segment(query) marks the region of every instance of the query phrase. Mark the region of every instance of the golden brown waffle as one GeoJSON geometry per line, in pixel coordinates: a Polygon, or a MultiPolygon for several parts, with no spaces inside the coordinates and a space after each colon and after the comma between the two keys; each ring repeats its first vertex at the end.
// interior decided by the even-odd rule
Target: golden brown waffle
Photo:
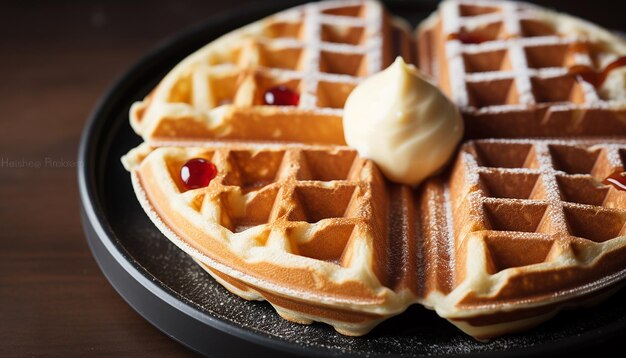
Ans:
{"type": "Polygon", "coordinates": [[[466,122],[466,135],[471,138],[504,137],[604,136],[626,134],[626,87],[623,80],[607,81],[598,89],[581,77],[570,73],[570,68],[579,65],[599,70],[618,57],[626,55],[626,46],[623,40],[592,24],[561,14],[554,13],[525,3],[501,1],[447,0],[440,5],[439,11],[421,25],[418,31],[419,67],[434,77],[439,85],[461,109],[466,122]]]}
{"type": "Polygon", "coordinates": [[[468,143],[462,147],[449,180],[434,179],[422,188],[420,208],[423,237],[422,258],[426,264],[423,294],[424,303],[474,337],[487,338],[528,327],[548,318],[566,305],[599,298],[598,293],[612,289],[611,285],[626,275],[626,226],[626,192],[602,184],[603,179],[613,173],[623,171],[626,157],[626,141],[499,140],[484,140],[468,143]]]}
{"type": "MultiPolygon", "coordinates": [[[[342,144],[341,109],[348,93],[362,77],[381,70],[399,50],[408,51],[409,45],[392,45],[392,20],[376,2],[337,1],[307,5],[281,13],[231,33],[193,54],[169,73],[147,99],[132,106],[131,124],[147,141],[123,158],[139,201],[157,227],[229,290],[245,299],[267,299],[282,317],[299,323],[326,322],[345,335],[362,335],[386,318],[399,313],[414,303],[424,304],[474,337],[484,339],[533,326],[566,307],[595,302],[612,292],[626,275],[626,193],[601,183],[608,174],[625,171],[626,140],[489,140],[465,142],[449,171],[415,189],[388,182],[373,163],[346,146],[314,146],[303,143],[342,144]],[[186,190],[179,176],[182,165],[192,158],[204,158],[214,163],[219,173],[206,188],[186,190]],[[260,94],[278,83],[300,92],[299,107],[260,106],[260,94]],[[303,142],[291,144],[267,144],[267,140],[303,142]]],[[[598,91],[581,78],[566,74],[571,63],[602,66],[623,49],[610,36],[590,24],[584,40],[560,34],[552,17],[528,5],[504,2],[445,1],[440,10],[446,21],[436,14],[421,27],[421,63],[463,109],[471,135],[521,136],[525,135],[626,134],[622,106],[618,91],[598,91]],[[490,39],[474,46],[458,42],[463,31],[490,39]]]]}
{"type": "Polygon", "coordinates": [[[154,223],[168,238],[192,256],[223,285],[244,299],[267,299],[283,317],[299,323],[326,322],[343,334],[358,335],[368,332],[375,324],[417,302],[430,307],[472,336],[485,339],[538,324],[562,308],[598,300],[626,275],[626,265],[621,258],[626,254],[626,194],[600,182],[608,174],[625,170],[626,142],[486,140],[464,144],[450,175],[430,179],[416,194],[408,187],[386,182],[374,165],[346,147],[260,146],[253,145],[188,147],[184,144],[153,149],[144,144],[124,157],[140,202],[154,223]],[[180,168],[187,160],[199,157],[214,162],[220,173],[206,189],[184,190],[179,179],[180,168]]]}
{"type": "Polygon", "coordinates": [[[402,233],[388,223],[393,208],[395,215],[404,209],[398,207],[410,199],[410,190],[394,191],[395,200],[405,200],[390,204],[385,182],[376,165],[356,156],[356,151],[343,147],[285,147],[269,148],[249,146],[207,147],[202,148],[165,147],[154,150],[144,144],[124,157],[125,164],[132,172],[133,185],[142,205],[157,227],[172,241],[204,265],[212,275],[232,291],[247,299],[267,299],[284,318],[307,324],[313,320],[327,322],[343,334],[362,335],[385,318],[403,311],[412,295],[409,281],[415,265],[401,266],[390,254],[388,247],[395,246],[390,253],[407,252],[413,243],[403,239],[402,233]],[[212,161],[220,174],[205,188],[185,191],[179,178],[180,168],[187,160],[200,157],[212,161]]]}
{"type": "Polygon", "coordinates": [[[147,141],[189,138],[267,141],[290,141],[312,143],[344,144],[343,131],[341,121],[344,103],[349,93],[361,79],[388,66],[398,54],[411,61],[410,30],[404,22],[389,17],[379,2],[371,1],[356,1],[346,0],[308,4],[279,13],[230,33],[212,42],[188,57],[172,70],[144,101],[135,103],[131,110],[131,125],[147,141]],[[265,105],[263,100],[265,91],[279,85],[285,86],[300,95],[298,107],[265,105]]]}

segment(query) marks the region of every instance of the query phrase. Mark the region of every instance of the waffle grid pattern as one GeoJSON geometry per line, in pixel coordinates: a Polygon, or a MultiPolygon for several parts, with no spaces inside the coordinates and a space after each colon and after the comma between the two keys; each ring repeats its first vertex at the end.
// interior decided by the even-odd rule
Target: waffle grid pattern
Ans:
{"type": "Polygon", "coordinates": [[[469,200],[481,218],[473,232],[485,230],[484,240],[489,252],[488,274],[494,274],[505,269],[558,261],[570,258],[583,263],[591,242],[600,243],[626,234],[626,212],[622,209],[626,203],[626,195],[600,182],[608,175],[624,169],[623,160],[626,150],[624,146],[602,144],[594,146],[571,142],[555,141],[531,141],[527,140],[511,142],[492,140],[474,142],[463,154],[469,175],[467,185],[480,187],[469,200]],[[532,247],[533,251],[523,250],[524,247],[532,247]]]}
{"type": "MultiPolygon", "coordinates": [[[[606,175],[623,171],[626,158],[625,141],[604,140],[600,142],[577,140],[472,140],[463,146],[450,179],[433,177],[425,186],[426,192],[414,197],[407,188],[401,210],[394,208],[400,198],[393,192],[400,188],[386,182],[370,161],[360,158],[350,148],[284,146],[272,148],[232,146],[150,148],[145,145],[126,157],[127,167],[141,176],[159,177],[157,186],[165,189],[167,200],[176,203],[173,210],[182,213],[203,237],[183,236],[186,243],[210,250],[225,243],[230,252],[243,261],[274,263],[284,269],[282,279],[289,280],[289,272],[302,268],[319,276],[309,290],[325,298],[324,284],[363,285],[370,294],[346,289],[344,299],[372,299],[372,293],[383,291],[383,301],[372,306],[400,313],[407,304],[418,302],[435,308],[440,315],[456,323],[473,315],[493,317],[497,322],[508,322],[494,306],[500,302],[514,310],[529,308],[527,301],[536,305],[556,304],[554,300],[541,295],[570,292],[578,295],[582,286],[603,277],[605,271],[623,268],[619,257],[626,246],[626,194],[600,182],[606,175]],[[220,172],[206,189],[184,190],[177,174],[188,159],[200,157],[212,161],[220,172]],[[421,257],[417,267],[406,272],[394,285],[394,273],[411,266],[411,251],[421,257]],[[395,257],[393,246],[405,243],[391,237],[396,236],[415,243],[404,248],[405,254],[395,257]],[[415,219],[420,227],[416,238],[410,235],[417,227],[410,225],[415,219]],[[218,239],[219,242],[204,243],[204,235],[218,239]],[[605,265],[604,254],[618,253],[605,265]],[[422,202],[414,212],[410,200],[422,202]]],[[[276,297],[260,295],[276,305],[283,316],[301,322],[305,316],[308,320],[322,320],[349,334],[363,334],[377,322],[343,326],[350,318],[328,319],[329,311],[320,311],[318,315],[284,315],[284,308],[276,297]]],[[[460,327],[467,332],[482,338],[502,334],[498,324],[491,325],[485,331],[467,326],[460,327]]],[[[204,251],[187,251],[200,260],[204,251]]],[[[258,297],[250,293],[238,293],[244,297],[258,297]]],[[[154,187],[144,186],[146,192],[154,192],[154,187]]],[[[354,313],[368,315],[367,308],[354,313]]]]}
{"type": "Polygon", "coordinates": [[[341,116],[344,103],[348,95],[361,78],[381,70],[383,59],[383,10],[377,2],[348,1],[306,5],[277,15],[263,23],[260,33],[244,36],[243,41],[216,57],[207,50],[208,61],[200,62],[191,75],[191,85],[187,84],[188,78],[184,77],[170,89],[168,100],[172,102],[186,102],[199,110],[209,110],[223,104],[232,104],[243,107],[263,105],[263,95],[266,89],[283,84],[301,95],[298,107],[304,110],[320,110],[341,116]],[[189,85],[193,91],[182,90],[189,85]],[[191,93],[190,98],[185,98],[185,93],[191,93]]]}
{"type": "MultiPolygon", "coordinates": [[[[208,268],[255,292],[255,299],[264,297],[294,321],[322,320],[349,334],[363,334],[385,316],[401,312],[410,303],[424,303],[446,318],[478,313],[508,324],[497,302],[551,304],[555,302],[537,295],[575,286],[601,271],[591,262],[612,249],[626,247],[626,218],[626,194],[600,182],[611,173],[624,171],[626,144],[622,141],[490,140],[465,143],[451,177],[431,178],[426,184],[426,196],[385,181],[375,165],[345,147],[259,146],[251,142],[223,145],[185,145],[186,136],[172,131],[170,147],[150,148],[132,167],[135,189],[145,208],[157,203],[152,216],[182,216],[183,247],[208,268]],[[184,190],[179,178],[180,168],[188,159],[202,157],[217,165],[218,175],[206,189],[184,190]],[[189,249],[221,250],[226,245],[224,272],[199,259],[209,255],[189,249]],[[467,237],[477,238],[484,256],[465,257],[472,253],[460,242],[467,237]],[[234,276],[245,271],[278,284],[269,288],[234,276]],[[311,278],[293,285],[321,302],[282,290],[294,278],[311,278]],[[583,267],[589,270],[581,280],[551,274],[583,267]],[[167,185],[166,205],[161,201],[148,202],[146,192],[162,190],[167,185]],[[327,303],[329,292],[346,300],[345,307],[327,303]],[[536,278],[564,285],[544,288],[532,282],[536,278]],[[158,179],[145,185],[139,177],[157,173],[158,179]],[[264,271],[253,264],[270,264],[281,269],[264,271]],[[483,278],[481,286],[459,277],[483,278]],[[497,284],[513,293],[498,296],[497,284]],[[281,297],[273,296],[271,290],[282,285],[281,297]],[[460,181],[455,181],[455,172],[462,172],[460,181]],[[416,209],[425,196],[428,202],[416,209]]],[[[390,51],[384,48],[389,25],[382,6],[374,1],[347,1],[308,4],[279,14],[207,46],[171,72],[144,103],[157,102],[151,118],[188,118],[206,112],[219,115],[223,104],[253,112],[264,128],[292,122],[297,114],[309,113],[340,116],[347,96],[363,77],[381,70],[390,51]],[[301,94],[298,108],[262,106],[264,90],[282,84],[301,94]],[[287,121],[267,122],[279,112],[287,121]]],[[[597,66],[596,55],[576,38],[560,36],[533,15],[534,8],[510,2],[451,0],[440,7],[444,35],[457,34],[488,39],[481,44],[466,44],[454,39],[445,41],[446,64],[453,98],[466,112],[506,114],[516,111],[535,111],[549,121],[551,112],[566,112],[585,135],[590,122],[580,111],[610,108],[614,103],[602,98],[592,85],[568,73],[568,67],[575,65],[597,66]]],[[[239,124],[250,130],[253,114],[239,124]]],[[[144,137],[150,145],[165,146],[156,141],[148,135],[144,137]]],[[[227,138],[265,140],[266,132],[258,137],[227,138]]],[[[296,131],[322,133],[295,125],[296,131]]],[[[522,303],[511,310],[530,308],[522,303]]]]}
{"type": "MultiPolygon", "coordinates": [[[[192,154],[184,150],[181,158],[180,150],[163,148],[173,152],[172,157],[163,157],[173,181],[178,184],[179,196],[193,208],[205,220],[216,223],[239,237],[230,240],[249,240],[246,246],[268,246],[290,254],[298,255],[347,267],[351,265],[350,240],[357,227],[372,214],[362,208],[369,204],[362,201],[372,184],[362,172],[372,170],[371,164],[364,167],[365,161],[356,157],[355,151],[344,149],[330,150],[299,149],[265,150],[240,149],[236,150],[225,148],[206,150],[192,154]],[[207,188],[186,191],[180,184],[178,174],[183,163],[189,159],[188,155],[195,155],[211,161],[217,166],[219,174],[207,188]]],[[[362,235],[354,235],[355,239],[361,239],[362,235]]]]}
{"type": "Polygon", "coordinates": [[[608,102],[602,99],[593,85],[586,82],[579,76],[573,76],[568,73],[568,68],[574,65],[583,65],[595,67],[594,56],[578,38],[559,35],[549,25],[538,20],[533,8],[511,2],[459,1],[448,1],[442,9],[442,17],[444,21],[444,35],[459,34],[477,37],[486,41],[479,44],[463,44],[460,40],[452,38],[445,45],[448,58],[452,95],[457,104],[469,111],[492,112],[522,110],[531,105],[545,106],[558,105],[554,110],[565,110],[606,107],[608,102]]]}

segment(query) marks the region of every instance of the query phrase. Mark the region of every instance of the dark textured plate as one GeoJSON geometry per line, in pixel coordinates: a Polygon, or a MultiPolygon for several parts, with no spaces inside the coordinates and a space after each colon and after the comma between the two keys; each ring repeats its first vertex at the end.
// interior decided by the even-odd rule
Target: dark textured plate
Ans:
{"type": "MultiPolygon", "coordinates": [[[[367,355],[504,355],[511,356],[579,350],[593,351],[599,343],[617,345],[616,337],[624,336],[626,331],[626,290],[622,290],[595,308],[564,312],[536,329],[482,343],[475,341],[432,312],[419,306],[412,306],[406,312],[383,323],[365,337],[353,338],[340,335],[327,325],[315,324],[309,326],[294,324],[280,318],[267,302],[248,302],[229,293],[200,268],[193,260],[172,244],[154,227],[139,205],[132,190],[129,174],[121,166],[120,157],[142,141],[129,127],[127,113],[132,102],[144,97],[175,64],[199,47],[222,34],[277,11],[291,6],[295,3],[274,2],[213,18],[171,39],[148,55],[124,75],[102,100],[92,115],[83,135],[80,151],[79,179],[84,227],[91,248],[102,270],[121,296],[145,318],[167,334],[193,349],[211,356],[229,356],[253,353],[257,356],[274,356],[290,354],[316,355],[327,354],[348,356],[367,355]]],[[[416,24],[436,8],[434,1],[388,2],[389,10],[416,24]]]]}

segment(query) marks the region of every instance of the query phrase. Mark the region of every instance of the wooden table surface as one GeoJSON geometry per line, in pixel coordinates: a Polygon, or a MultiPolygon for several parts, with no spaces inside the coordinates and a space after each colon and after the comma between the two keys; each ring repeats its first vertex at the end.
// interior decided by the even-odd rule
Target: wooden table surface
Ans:
{"type": "Polygon", "coordinates": [[[115,291],[100,271],[89,250],[81,227],[75,165],[80,135],[85,121],[98,99],[116,78],[164,38],[241,2],[225,1],[163,1],[145,2],[78,1],[0,4],[0,79],[0,108],[3,115],[0,125],[0,356],[38,356],[52,354],[56,356],[112,355],[129,356],[194,356],[192,352],[159,331],[133,310],[115,291]]]}
{"type": "MultiPolygon", "coordinates": [[[[84,122],[97,100],[112,82],[160,40],[210,16],[250,1],[159,1],[126,3],[105,1],[0,2],[0,43],[0,109],[3,116],[0,124],[0,356],[82,356],[87,354],[133,356],[190,356],[194,354],[153,327],[124,302],[102,275],[87,246],[80,223],[76,175],[77,147],[84,122]]],[[[601,20],[608,26],[618,28],[622,23],[622,12],[604,16],[601,8],[583,14],[593,20],[601,20]]],[[[595,1],[608,6],[614,2],[595,1]]],[[[565,8],[572,6],[563,1],[565,8]]]]}

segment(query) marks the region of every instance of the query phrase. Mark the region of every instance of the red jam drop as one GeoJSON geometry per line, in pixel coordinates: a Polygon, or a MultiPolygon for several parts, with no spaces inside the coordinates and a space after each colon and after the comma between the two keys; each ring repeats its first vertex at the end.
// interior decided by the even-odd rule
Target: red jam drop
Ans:
{"type": "Polygon", "coordinates": [[[610,175],[606,178],[604,179],[603,184],[610,185],[619,190],[626,191],[626,172],[617,172],[610,175]]]}
{"type": "Polygon", "coordinates": [[[206,159],[200,158],[189,159],[181,168],[180,173],[181,180],[187,190],[202,188],[208,186],[211,180],[217,176],[217,169],[215,165],[206,159]]]}
{"type": "Polygon", "coordinates": [[[574,75],[581,76],[584,80],[592,85],[597,88],[601,87],[607,78],[611,71],[621,67],[626,66],[626,56],[622,56],[610,63],[603,69],[600,71],[596,71],[590,67],[585,65],[575,65],[569,68],[569,73],[574,75]]]}
{"type": "Polygon", "coordinates": [[[299,94],[287,87],[283,85],[278,86],[274,87],[267,90],[264,95],[264,102],[266,105],[285,106],[298,106],[300,97],[299,94]]]}

